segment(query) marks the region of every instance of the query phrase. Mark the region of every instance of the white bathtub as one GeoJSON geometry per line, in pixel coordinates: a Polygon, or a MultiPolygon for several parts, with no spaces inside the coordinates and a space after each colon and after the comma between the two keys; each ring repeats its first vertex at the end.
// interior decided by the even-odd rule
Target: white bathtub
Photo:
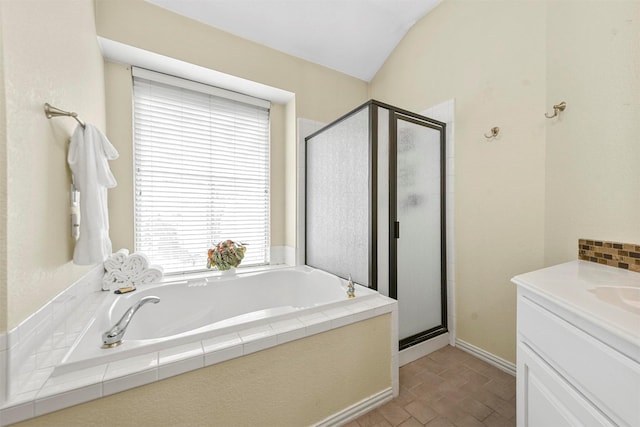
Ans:
{"type": "Polygon", "coordinates": [[[316,313],[341,310],[348,312],[348,306],[379,297],[379,293],[356,284],[356,299],[348,299],[346,295],[346,281],[328,273],[307,267],[295,267],[257,273],[226,275],[204,279],[174,282],[150,286],[142,286],[136,291],[121,295],[104,293],[104,300],[99,305],[95,315],[54,371],[54,376],[131,357],[208,339],[263,327],[283,320],[299,318],[316,313]],[[129,307],[145,296],[157,296],[161,300],[158,304],[147,303],[139,309],[131,321],[120,346],[106,349],[102,348],[102,334],[113,326],[129,307]]]}

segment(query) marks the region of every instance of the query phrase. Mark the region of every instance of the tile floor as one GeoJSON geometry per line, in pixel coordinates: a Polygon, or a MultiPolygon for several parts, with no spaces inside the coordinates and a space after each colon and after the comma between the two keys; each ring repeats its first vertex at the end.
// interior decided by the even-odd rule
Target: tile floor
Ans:
{"type": "Polygon", "coordinates": [[[413,427],[426,426],[430,427],[451,426],[461,427],[474,426],[515,426],[516,398],[516,378],[459,349],[448,346],[400,368],[400,392],[397,398],[349,423],[344,427],[385,427],[390,426],[413,427]]]}

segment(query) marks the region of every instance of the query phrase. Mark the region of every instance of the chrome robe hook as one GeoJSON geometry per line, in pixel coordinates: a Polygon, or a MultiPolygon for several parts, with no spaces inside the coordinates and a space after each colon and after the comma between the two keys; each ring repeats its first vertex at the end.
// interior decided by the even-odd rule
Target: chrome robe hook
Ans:
{"type": "Polygon", "coordinates": [[[500,131],[500,128],[498,127],[492,127],[489,134],[484,133],[485,138],[490,139],[496,138],[498,135],[500,131]]]}
{"type": "Polygon", "coordinates": [[[553,115],[549,115],[546,113],[545,112],[545,117],[549,118],[553,118],[557,116],[559,112],[563,112],[565,110],[566,106],[566,102],[562,102],[553,106],[554,113],[553,115]]]}

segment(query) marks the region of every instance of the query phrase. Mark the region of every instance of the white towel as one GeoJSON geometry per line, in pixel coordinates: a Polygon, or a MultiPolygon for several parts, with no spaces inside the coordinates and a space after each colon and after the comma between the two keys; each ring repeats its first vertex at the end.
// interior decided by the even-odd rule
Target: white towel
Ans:
{"type": "Polygon", "coordinates": [[[108,272],[118,269],[121,269],[124,262],[127,258],[129,254],[128,249],[123,248],[114,253],[109,258],[104,261],[104,269],[108,272]]]}
{"type": "Polygon", "coordinates": [[[148,258],[143,253],[136,253],[129,255],[127,249],[121,249],[106,260],[104,264],[106,272],[103,277],[103,290],[132,286],[144,285],[159,282],[163,276],[163,270],[161,266],[150,266],[148,258]]]}
{"type": "Polygon", "coordinates": [[[107,196],[107,189],[115,187],[117,183],[108,166],[108,161],[118,158],[118,152],[104,135],[97,128],[87,123],[85,128],[78,126],[72,136],[68,156],[68,162],[74,177],[76,187],[80,192],[80,208],[82,221],[80,225],[80,235],[76,243],[73,260],[75,264],[86,265],[101,263],[111,255],[112,245],[108,235],[109,230],[107,196]]]}

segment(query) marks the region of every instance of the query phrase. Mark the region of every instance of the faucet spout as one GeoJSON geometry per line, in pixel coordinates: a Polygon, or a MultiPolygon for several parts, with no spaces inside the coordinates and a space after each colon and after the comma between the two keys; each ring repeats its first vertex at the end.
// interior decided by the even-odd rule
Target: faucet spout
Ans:
{"type": "Polygon", "coordinates": [[[152,303],[157,304],[160,300],[160,298],[155,296],[148,296],[141,299],[127,310],[118,322],[108,331],[102,334],[103,348],[108,348],[120,345],[127,328],[134,315],[138,309],[147,303],[152,303]]]}

